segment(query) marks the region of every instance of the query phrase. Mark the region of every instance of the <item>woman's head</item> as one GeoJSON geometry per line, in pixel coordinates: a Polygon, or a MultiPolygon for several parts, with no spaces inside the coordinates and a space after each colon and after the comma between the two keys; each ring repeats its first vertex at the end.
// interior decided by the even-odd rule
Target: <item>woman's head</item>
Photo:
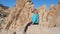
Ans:
{"type": "Polygon", "coordinates": [[[34,13],[38,13],[38,10],[36,9],[32,12],[34,13]]]}

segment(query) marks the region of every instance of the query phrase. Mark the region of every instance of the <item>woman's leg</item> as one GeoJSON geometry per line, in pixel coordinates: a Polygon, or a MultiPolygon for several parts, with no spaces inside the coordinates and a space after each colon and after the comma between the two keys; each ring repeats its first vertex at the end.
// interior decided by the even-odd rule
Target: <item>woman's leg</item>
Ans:
{"type": "Polygon", "coordinates": [[[26,32],[28,28],[28,25],[29,27],[32,23],[33,22],[29,22],[26,26],[24,30],[24,32],[26,32]]]}

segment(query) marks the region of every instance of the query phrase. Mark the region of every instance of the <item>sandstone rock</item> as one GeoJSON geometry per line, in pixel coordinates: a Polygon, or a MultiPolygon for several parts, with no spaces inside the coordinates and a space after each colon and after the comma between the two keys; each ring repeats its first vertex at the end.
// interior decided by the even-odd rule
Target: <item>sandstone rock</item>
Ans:
{"type": "Polygon", "coordinates": [[[4,7],[1,3],[0,6],[0,30],[1,32],[1,28],[2,30],[5,25],[5,18],[8,16],[9,12],[7,12],[7,11],[9,7],[5,6],[4,7]]]}
{"type": "MultiPolygon", "coordinates": [[[[33,14],[32,11],[34,10],[34,6],[32,2],[30,1],[32,0],[17,0],[16,4],[13,9],[12,7],[10,10],[10,7],[7,11],[11,12],[10,13],[8,17],[7,16],[5,23],[7,24],[4,24],[3,29],[1,33],[1,34],[14,34],[12,33],[16,32],[16,34],[23,34],[23,32],[25,28],[25,27],[27,24],[27,23],[31,21],[31,18],[33,14]],[[3,33],[3,32],[4,32],[5,33],[3,33]]],[[[46,5],[44,5],[40,8],[37,9],[38,11],[40,21],[39,19],[39,25],[33,25],[29,26],[27,31],[26,34],[60,34],[60,27],[56,27],[59,26],[60,26],[60,22],[59,24],[60,20],[60,11],[59,13],[60,7],[59,9],[60,5],[59,3],[58,6],[57,5],[55,9],[54,5],[51,5],[50,12],[48,9],[47,11],[46,5]],[[49,27],[51,28],[48,28],[49,27]]],[[[2,8],[1,7],[1,9],[2,9],[2,8]]]]}
{"type": "Polygon", "coordinates": [[[42,7],[38,9],[40,18],[40,22],[39,22],[41,26],[43,26],[47,27],[49,25],[48,22],[48,11],[46,7],[46,5],[43,5],[42,7]]]}
{"type": "Polygon", "coordinates": [[[34,10],[34,6],[30,1],[26,2],[23,0],[17,0],[17,5],[16,3],[15,9],[14,7],[12,11],[11,9],[11,13],[7,18],[8,22],[7,20],[6,22],[7,22],[5,27],[3,28],[6,29],[10,29],[16,31],[16,29],[19,25],[20,26],[24,27],[26,24],[27,23],[31,20],[28,19],[31,18],[31,15],[29,15],[33,13],[30,13],[34,10]],[[11,19],[9,20],[8,19],[9,17],[11,19]],[[20,2],[20,3],[19,4],[19,2],[20,2]],[[21,3],[23,4],[20,4],[21,3]],[[26,19],[26,20],[25,21],[25,19],[26,19]]]}
{"type": "Polygon", "coordinates": [[[51,4],[51,8],[48,16],[49,27],[54,27],[56,23],[55,22],[56,14],[56,10],[54,6],[54,5],[51,4]]]}
{"type": "Polygon", "coordinates": [[[57,27],[53,28],[55,27],[51,28],[42,27],[38,25],[33,25],[29,26],[29,27],[26,34],[60,34],[60,28],[58,27],[57,27]],[[37,30],[37,28],[38,28],[38,29],[37,30]]]}
{"type": "Polygon", "coordinates": [[[60,0],[58,4],[56,7],[56,26],[59,27],[60,27],[60,0]]]}

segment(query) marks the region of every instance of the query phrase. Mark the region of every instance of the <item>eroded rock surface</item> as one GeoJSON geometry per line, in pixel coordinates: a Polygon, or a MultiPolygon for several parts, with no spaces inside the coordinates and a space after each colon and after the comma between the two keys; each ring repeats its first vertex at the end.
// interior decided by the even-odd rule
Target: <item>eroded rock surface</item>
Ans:
{"type": "MultiPolygon", "coordinates": [[[[1,32],[1,34],[14,34],[12,33],[16,32],[16,34],[23,34],[24,29],[27,24],[27,23],[31,21],[31,18],[33,14],[32,12],[34,9],[34,4],[30,1],[32,0],[17,0],[16,5],[15,4],[14,8],[10,8],[6,11],[10,13],[8,16],[9,17],[6,17],[5,23],[3,27],[1,28],[3,28],[1,32]]],[[[33,25],[29,26],[27,31],[26,34],[60,34],[60,3],[58,3],[58,5],[56,7],[52,4],[51,3],[50,10],[47,10],[46,5],[44,5],[40,8],[37,9],[39,13],[38,12],[39,16],[39,20],[40,18],[39,23],[39,25],[33,25]]],[[[1,7],[1,9],[2,9],[2,8],[1,7]]]]}

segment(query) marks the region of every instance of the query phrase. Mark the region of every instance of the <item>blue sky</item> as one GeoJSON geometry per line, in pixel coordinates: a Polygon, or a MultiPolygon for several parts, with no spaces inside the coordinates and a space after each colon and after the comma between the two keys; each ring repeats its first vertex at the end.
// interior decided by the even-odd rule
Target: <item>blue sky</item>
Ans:
{"type": "MultiPolygon", "coordinates": [[[[54,4],[56,6],[58,2],[58,0],[32,0],[33,3],[36,10],[39,6],[40,7],[44,4],[46,4],[47,8],[50,9],[50,4],[54,4]]],[[[6,6],[8,6],[12,8],[13,8],[16,3],[16,0],[0,0],[0,3],[6,6]]]]}
{"type": "Polygon", "coordinates": [[[32,0],[32,1],[34,4],[35,8],[41,7],[43,4],[46,4],[47,8],[50,9],[50,5],[53,4],[55,5],[53,6],[56,6],[58,2],[58,0],[32,0]]]}
{"type": "Polygon", "coordinates": [[[14,7],[15,3],[16,5],[16,0],[0,0],[0,4],[4,4],[3,5],[11,7],[11,8],[14,7]]]}

